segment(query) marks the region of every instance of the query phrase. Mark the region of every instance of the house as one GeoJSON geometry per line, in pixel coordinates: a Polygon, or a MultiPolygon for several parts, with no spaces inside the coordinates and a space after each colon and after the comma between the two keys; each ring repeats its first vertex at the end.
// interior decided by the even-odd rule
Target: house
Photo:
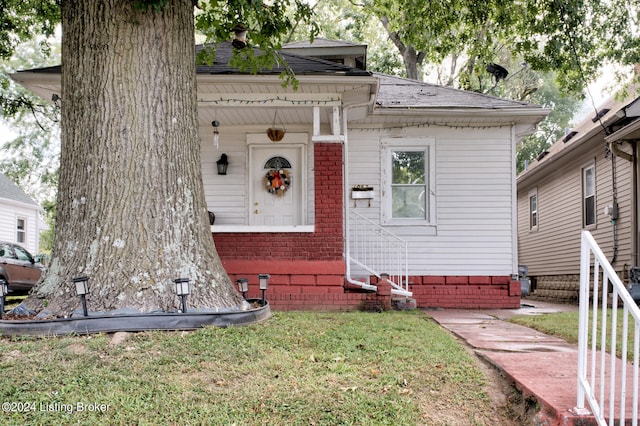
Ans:
{"type": "MultiPolygon", "coordinates": [[[[216,217],[211,230],[220,257],[231,278],[247,277],[254,283],[258,273],[270,273],[269,299],[274,309],[352,309],[381,295],[412,296],[420,307],[519,307],[520,287],[517,277],[515,155],[516,144],[533,130],[549,111],[536,106],[366,71],[366,46],[317,39],[314,45],[297,43],[281,53],[296,74],[299,88],[282,87],[279,67],[253,76],[229,67],[230,43],[219,44],[214,64],[197,66],[197,85],[203,177],[208,206],[216,217]],[[379,278],[388,274],[393,286],[379,278]]],[[[47,100],[60,91],[60,67],[18,72],[11,77],[47,100]]]]}
{"type": "Polygon", "coordinates": [[[39,215],[41,208],[37,203],[13,182],[5,176],[0,173],[0,241],[16,243],[22,246],[34,255],[38,253],[39,247],[39,237],[42,226],[39,215]]]}
{"type": "Polygon", "coordinates": [[[577,302],[579,288],[580,234],[583,229],[590,231],[620,276],[628,282],[639,266],[638,209],[638,169],[636,140],[640,137],[640,97],[636,89],[632,87],[626,100],[621,101],[611,98],[600,106],[592,116],[587,118],[540,155],[517,177],[518,205],[518,241],[519,263],[526,265],[534,289],[532,297],[573,303],[577,302]]]}

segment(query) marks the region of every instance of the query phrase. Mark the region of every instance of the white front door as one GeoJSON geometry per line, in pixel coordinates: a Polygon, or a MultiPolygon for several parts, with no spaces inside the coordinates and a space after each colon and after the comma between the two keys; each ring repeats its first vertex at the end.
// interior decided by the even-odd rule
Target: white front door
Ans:
{"type": "Polygon", "coordinates": [[[303,145],[272,144],[268,145],[250,145],[250,209],[250,225],[259,226],[291,226],[303,224],[304,197],[303,160],[303,145]]]}

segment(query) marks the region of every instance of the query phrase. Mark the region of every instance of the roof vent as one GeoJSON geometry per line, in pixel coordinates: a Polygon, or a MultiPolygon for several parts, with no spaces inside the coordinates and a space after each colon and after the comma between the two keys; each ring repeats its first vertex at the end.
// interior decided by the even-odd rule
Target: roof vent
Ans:
{"type": "Polygon", "coordinates": [[[563,142],[565,143],[572,139],[578,132],[576,131],[571,131],[563,138],[563,142]]]}
{"type": "Polygon", "coordinates": [[[611,110],[609,109],[603,109],[599,111],[597,111],[597,114],[592,118],[592,122],[596,122],[599,120],[611,110]]]}
{"type": "Polygon", "coordinates": [[[546,151],[546,150],[542,152],[536,157],[537,162],[538,161],[542,160],[545,156],[549,154],[549,151],[546,151]]]}

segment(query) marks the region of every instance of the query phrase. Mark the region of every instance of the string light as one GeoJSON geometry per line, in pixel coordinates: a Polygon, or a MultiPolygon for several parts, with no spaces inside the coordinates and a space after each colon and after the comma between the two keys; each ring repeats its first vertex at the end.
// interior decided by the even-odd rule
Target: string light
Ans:
{"type": "Polygon", "coordinates": [[[417,123],[419,124],[395,125],[384,125],[380,127],[350,127],[350,131],[375,132],[403,129],[437,128],[445,128],[449,130],[476,129],[481,130],[511,127],[511,124],[504,124],[492,126],[482,126],[466,125],[468,126],[460,125],[454,126],[445,124],[425,123],[417,123]]]}
{"type": "Polygon", "coordinates": [[[218,105],[240,104],[242,105],[271,104],[280,102],[289,103],[292,105],[326,105],[341,101],[341,98],[330,98],[326,100],[300,100],[277,97],[274,98],[255,100],[225,98],[206,100],[198,100],[199,103],[218,105]]]}

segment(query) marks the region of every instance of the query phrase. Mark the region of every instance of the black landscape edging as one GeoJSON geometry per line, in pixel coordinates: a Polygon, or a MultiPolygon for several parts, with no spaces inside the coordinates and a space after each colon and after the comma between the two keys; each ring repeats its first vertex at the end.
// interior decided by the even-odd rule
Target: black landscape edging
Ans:
{"type": "Polygon", "coordinates": [[[78,317],[47,320],[0,320],[0,335],[5,336],[44,335],[48,336],[74,334],[110,333],[121,331],[133,332],[138,331],[161,330],[191,330],[207,326],[213,326],[224,327],[238,325],[248,325],[269,319],[272,315],[268,301],[264,306],[254,309],[243,311],[202,312],[136,314],[122,315],[91,315],[87,317],[78,317]]]}

